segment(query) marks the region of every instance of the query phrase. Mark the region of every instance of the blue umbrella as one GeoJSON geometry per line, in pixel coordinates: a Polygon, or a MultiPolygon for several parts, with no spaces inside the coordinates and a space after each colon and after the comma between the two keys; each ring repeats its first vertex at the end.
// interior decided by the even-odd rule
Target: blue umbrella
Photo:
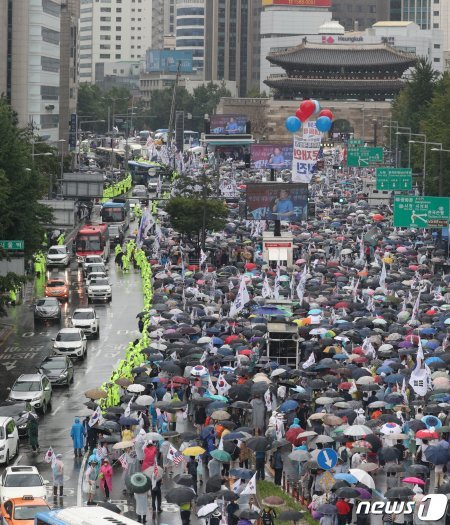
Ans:
{"type": "Polygon", "coordinates": [[[405,377],[405,376],[401,374],[391,374],[383,378],[384,382],[390,384],[399,383],[400,385],[405,377]]]}
{"type": "Polygon", "coordinates": [[[420,334],[423,335],[433,335],[436,333],[436,329],[431,327],[425,327],[427,328],[420,329],[420,334]]]}
{"type": "Polygon", "coordinates": [[[294,410],[295,410],[298,408],[298,404],[295,400],[291,400],[289,399],[285,401],[280,405],[279,410],[282,412],[288,412],[294,410]]]}
{"type": "Polygon", "coordinates": [[[269,306],[263,306],[255,309],[251,312],[261,315],[278,316],[288,316],[292,315],[292,314],[284,310],[275,307],[269,306]]]}
{"type": "Polygon", "coordinates": [[[309,310],[307,315],[318,315],[322,313],[322,309],[317,308],[309,310]]]}
{"type": "Polygon", "coordinates": [[[394,370],[390,367],[386,365],[382,365],[376,370],[377,374],[385,373],[386,374],[391,374],[393,371],[394,370]]]}
{"type": "Polygon", "coordinates": [[[214,430],[214,427],[211,425],[204,427],[201,431],[200,435],[202,439],[205,439],[211,432],[211,430],[214,430]]]}
{"type": "Polygon", "coordinates": [[[442,447],[436,446],[429,446],[425,451],[425,455],[426,459],[435,465],[443,465],[450,461],[450,453],[448,449],[442,447]]]}
{"type": "Polygon", "coordinates": [[[433,363],[442,363],[443,365],[444,361],[442,359],[436,356],[431,356],[433,357],[430,357],[425,360],[425,364],[429,365],[433,363]]]}
{"type": "Polygon", "coordinates": [[[338,474],[333,474],[334,479],[337,480],[343,480],[351,484],[358,483],[358,479],[353,475],[349,473],[336,473],[338,474]]]}
{"type": "Polygon", "coordinates": [[[230,475],[234,477],[234,478],[243,479],[250,479],[254,476],[254,471],[248,469],[240,468],[230,469],[230,475]]]}
{"type": "Polygon", "coordinates": [[[428,428],[435,427],[433,428],[438,428],[442,427],[442,423],[440,419],[435,416],[431,415],[427,415],[420,419],[427,427],[428,428]]]}
{"type": "Polygon", "coordinates": [[[212,339],[213,346],[214,345],[220,345],[224,344],[224,341],[220,338],[216,336],[215,335],[212,339]]]}

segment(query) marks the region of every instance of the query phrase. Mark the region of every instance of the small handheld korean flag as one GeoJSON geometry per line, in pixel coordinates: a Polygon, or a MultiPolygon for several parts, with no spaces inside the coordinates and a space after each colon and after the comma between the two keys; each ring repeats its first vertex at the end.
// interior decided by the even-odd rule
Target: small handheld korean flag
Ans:
{"type": "Polygon", "coordinates": [[[254,475],[249,481],[246,486],[241,493],[241,495],[245,495],[256,494],[256,472],[254,475]]]}
{"type": "Polygon", "coordinates": [[[44,457],[44,461],[49,464],[54,462],[56,458],[55,454],[52,447],[49,447],[44,457]]]}
{"type": "Polygon", "coordinates": [[[310,356],[309,357],[306,362],[302,364],[302,368],[305,369],[306,369],[314,365],[316,361],[315,358],[314,352],[311,352],[310,356]]]}
{"type": "Polygon", "coordinates": [[[241,484],[241,479],[238,479],[232,484],[231,489],[232,491],[236,493],[239,488],[241,484]]]}
{"type": "Polygon", "coordinates": [[[200,268],[206,262],[207,258],[207,255],[201,248],[200,253],[200,268]]]}

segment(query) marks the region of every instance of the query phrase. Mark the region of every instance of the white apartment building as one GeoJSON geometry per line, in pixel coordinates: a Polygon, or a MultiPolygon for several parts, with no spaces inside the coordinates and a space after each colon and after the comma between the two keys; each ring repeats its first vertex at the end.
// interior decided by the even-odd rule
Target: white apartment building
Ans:
{"type": "Polygon", "coordinates": [[[32,123],[36,132],[50,140],[58,140],[59,136],[60,70],[60,22],[61,0],[23,0],[19,2],[8,0],[0,4],[0,93],[3,93],[18,115],[20,125],[24,126],[32,123]]]}
{"type": "Polygon", "coordinates": [[[80,15],[80,82],[95,83],[96,78],[103,78],[105,65],[112,62],[129,61],[138,61],[145,55],[146,49],[152,46],[152,2],[148,0],[81,0],[80,15]]]}
{"type": "Polygon", "coordinates": [[[261,37],[260,70],[260,92],[267,91],[267,86],[262,82],[272,74],[284,74],[284,69],[271,65],[266,59],[266,56],[271,52],[279,48],[283,48],[299,45],[304,37],[311,35],[317,35],[321,26],[332,19],[332,12],[326,8],[310,6],[288,5],[268,5],[261,11],[261,25],[260,29],[261,37]]]}

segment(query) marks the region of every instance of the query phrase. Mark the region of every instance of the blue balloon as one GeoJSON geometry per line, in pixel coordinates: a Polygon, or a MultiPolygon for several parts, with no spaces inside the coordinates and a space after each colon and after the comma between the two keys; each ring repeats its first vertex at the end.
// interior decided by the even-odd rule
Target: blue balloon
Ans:
{"type": "Polygon", "coordinates": [[[331,119],[330,118],[326,116],[321,116],[323,117],[319,117],[316,121],[316,127],[319,131],[323,132],[327,132],[331,129],[332,123],[331,119]]]}
{"type": "Polygon", "coordinates": [[[286,128],[289,132],[294,133],[300,130],[301,126],[301,121],[295,116],[291,116],[286,119],[285,124],[286,128]]]}
{"type": "Polygon", "coordinates": [[[319,113],[321,111],[321,107],[319,101],[315,100],[313,100],[314,104],[315,104],[316,108],[313,114],[315,115],[319,113]]]}

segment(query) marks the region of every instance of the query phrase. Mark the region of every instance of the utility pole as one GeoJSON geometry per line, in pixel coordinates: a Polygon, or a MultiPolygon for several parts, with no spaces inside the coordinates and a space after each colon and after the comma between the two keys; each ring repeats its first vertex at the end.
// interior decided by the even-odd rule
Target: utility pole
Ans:
{"type": "Polygon", "coordinates": [[[173,137],[173,131],[175,119],[176,101],[176,94],[180,75],[181,65],[181,61],[178,61],[177,71],[174,85],[173,89],[171,107],[170,111],[170,115],[168,129],[168,138],[167,140],[168,146],[171,145],[173,137]]]}

